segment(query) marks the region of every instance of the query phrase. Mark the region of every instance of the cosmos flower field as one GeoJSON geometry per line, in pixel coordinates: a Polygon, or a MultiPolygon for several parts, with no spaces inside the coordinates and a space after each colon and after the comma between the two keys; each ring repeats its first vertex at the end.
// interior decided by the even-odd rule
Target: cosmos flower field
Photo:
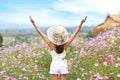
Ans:
{"type": "MultiPolygon", "coordinates": [[[[96,37],[90,38],[84,38],[76,37],[74,41],[71,44],[67,51],[67,54],[66,59],[68,59],[69,70],[68,79],[69,80],[120,80],[120,27],[115,27],[103,33],[99,33],[96,37]]],[[[15,44],[16,45],[10,45],[10,42],[6,43],[5,46],[0,48],[0,80],[50,80],[49,72],[49,68],[51,60],[51,57],[49,53],[49,48],[45,43],[44,41],[38,39],[34,39],[32,42],[28,43],[24,42],[15,44]]]]}

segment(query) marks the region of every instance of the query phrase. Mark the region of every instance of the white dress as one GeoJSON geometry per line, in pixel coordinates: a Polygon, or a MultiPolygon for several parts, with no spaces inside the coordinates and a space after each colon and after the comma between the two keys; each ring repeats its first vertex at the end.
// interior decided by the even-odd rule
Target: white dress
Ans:
{"type": "Polygon", "coordinates": [[[66,55],[66,51],[65,50],[61,53],[59,54],[57,53],[53,50],[51,51],[50,52],[52,59],[52,61],[50,67],[50,72],[48,73],[53,74],[68,74],[68,66],[66,60],[64,59],[66,55]]]}

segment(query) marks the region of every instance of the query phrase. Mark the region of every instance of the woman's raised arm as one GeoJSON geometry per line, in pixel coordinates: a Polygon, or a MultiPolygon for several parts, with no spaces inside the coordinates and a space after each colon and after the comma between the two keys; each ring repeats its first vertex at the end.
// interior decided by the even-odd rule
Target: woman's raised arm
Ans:
{"type": "Polygon", "coordinates": [[[33,19],[32,20],[32,16],[29,17],[29,18],[31,22],[35,28],[36,30],[46,43],[51,47],[53,46],[53,45],[48,38],[38,27],[35,23],[33,19]]]}
{"type": "Polygon", "coordinates": [[[65,49],[67,49],[67,48],[73,40],[81,28],[83,23],[86,21],[87,17],[87,16],[83,19],[82,20],[80,24],[76,29],[72,35],[71,35],[69,39],[66,43],[65,45],[65,49]]]}
{"type": "Polygon", "coordinates": [[[47,37],[46,36],[38,27],[35,23],[33,19],[32,20],[32,16],[29,17],[29,18],[31,22],[35,28],[36,30],[43,39],[47,37]]]}

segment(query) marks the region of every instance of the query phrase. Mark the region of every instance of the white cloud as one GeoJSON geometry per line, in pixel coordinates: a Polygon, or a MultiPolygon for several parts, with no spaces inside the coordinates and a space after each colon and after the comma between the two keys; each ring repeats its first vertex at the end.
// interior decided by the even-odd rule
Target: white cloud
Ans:
{"type": "Polygon", "coordinates": [[[39,5],[21,5],[23,4],[17,5],[8,5],[6,6],[10,8],[14,11],[8,12],[4,12],[0,13],[0,21],[11,23],[30,24],[29,20],[29,16],[32,15],[37,24],[42,26],[45,25],[45,26],[52,25],[63,25],[67,26],[71,25],[71,26],[75,25],[75,26],[79,24],[80,20],[85,16],[88,16],[88,18],[86,22],[85,21],[85,25],[94,25],[98,24],[103,21],[107,14],[110,13],[119,13],[120,5],[119,6],[120,0],[58,0],[51,4],[51,7],[42,7],[39,5]],[[65,12],[68,12],[68,15],[64,15],[65,12]],[[57,15],[60,11],[62,14],[57,15]],[[69,15],[70,14],[72,15],[69,15]]]}
{"type": "MultiPolygon", "coordinates": [[[[8,12],[0,13],[1,16],[0,21],[14,24],[20,23],[18,24],[27,24],[31,25],[31,24],[29,20],[29,16],[32,16],[36,23],[37,24],[43,26],[47,26],[58,25],[67,26],[72,25],[70,26],[74,25],[76,21],[70,20],[66,18],[62,15],[57,15],[57,14],[54,10],[47,8],[42,8],[38,6],[34,5],[32,8],[31,5],[30,6],[29,4],[27,8],[21,7],[21,5],[17,6],[19,5],[15,6],[17,5],[9,5],[8,7],[12,9],[12,10],[16,10],[13,12],[8,12]]],[[[76,24],[79,24],[79,21],[77,21],[78,23],[76,24]]]]}
{"type": "Polygon", "coordinates": [[[19,6],[20,7],[16,6],[18,7],[14,6],[15,7],[12,6],[13,9],[14,7],[14,10],[17,10],[13,12],[9,12],[5,13],[7,12],[3,13],[0,13],[1,17],[0,20],[4,22],[13,23],[27,24],[31,24],[29,22],[29,16],[33,16],[33,18],[40,21],[43,21],[41,20],[46,18],[47,20],[47,16],[48,18],[51,13],[52,12],[48,9],[42,9],[37,7],[31,8],[22,8],[19,6]]]}
{"type": "Polygon", "coordinates": [[[120,4],[120,0],[93,0],[93,6],[97,8],[97,10],[99,10],[101,12],[106,12],[109,13],[107,12],[114,13],[119,12],[120,7],[119,2],[120,4]]]}
{"type": "MultiPolygon", "coordinates": [[[[1,17],[0,16],[0,21],[10,23],[17,24],[15,23],[26,24],[30,24],[29,17],[30,16],[32,16],[35,21],[38,25],[46,25],[44,26],[49,25],[60,25],[60,23],[68,23],[68,20],[64,19],[63,18],[56,15],[55,15],[54,11],[50,10],[52,9],[46,8],[41,8],[41,7],[37,5],[34,5],[30,6],[32,5],[27,5],[27,7],[24,7],[25,6],[23,5],[8,5],[8,7],[12,9],[13,10],[15,11],[13,12],[14,11],[10,12],[6,12],[0,13],[1,17]],[[24,6],[22,7],[20,6],[24,6]]],[[[64,24],[63,24],[61,25],[66,25],[64,24]]]]}
{"type": "Polygon", "coordinates": [[[78,13],[92,11],[104,13],[109,12],[118,12],[120,8],[120,4],[119,6],[120,0],[82,0],[84,1],[78,0],[60,0],[56,1],[53,5],[54,8],[61,11],[69,11],[70,12],[80,14],[78,13]]]}
{"type": "Polygon", "coordinates": [[[100,23],[104,20],[108,13],[109,14],[116,13],[116,14],[120,12],[120,0],[81,0],[83,1],[79,0],[59,0],[55,2],[52,6],[53,6],[55,10],[60,11],[64,11],[69,12],[82,17],[86,15],[88,16],[88,19],[86,23],[89,25],[95,24],[95,25],[100,23]]]}
{"type": "Polygon", "coordinates": [[[85,10],[85,8],[80,6],[79,4],[82,4],[77,2],[80,2],[78,0],[74,1],[76,0],[68,0],[70,1],[66,0],[59,0],[53,4],[53,7],[57,10],[62,11],[66,11],[74,13],[78,13],[86,11],[85,10]]]}

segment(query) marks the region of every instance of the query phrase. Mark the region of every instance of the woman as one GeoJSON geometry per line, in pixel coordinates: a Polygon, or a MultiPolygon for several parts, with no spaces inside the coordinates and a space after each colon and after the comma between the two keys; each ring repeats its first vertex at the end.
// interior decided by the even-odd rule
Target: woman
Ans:
{"type": "Polygon", "coordinates": [[[47,36],[41,31],[35,23],[31,16],[29,18],[36,30],[40,35],[46,43],[47,43],[51,50],[50,49],[50,54],[52,58],[52,61],[50,67],[50,72],[49,72],[51,75],[51,80],[58,80],[58,75],[60,75],[60,80],[67,80],[68,68],[66,60],[64,59],[66,55],[66,51],[68,47],[75,37],[81,28],[82,24],[86,21],[87,16],[82,20],[80,24],[76,29],[74,33],[69,37],[67,30],[63,27],[61,26],[55,26],[48,28],[47,32],[47,36]]]}

